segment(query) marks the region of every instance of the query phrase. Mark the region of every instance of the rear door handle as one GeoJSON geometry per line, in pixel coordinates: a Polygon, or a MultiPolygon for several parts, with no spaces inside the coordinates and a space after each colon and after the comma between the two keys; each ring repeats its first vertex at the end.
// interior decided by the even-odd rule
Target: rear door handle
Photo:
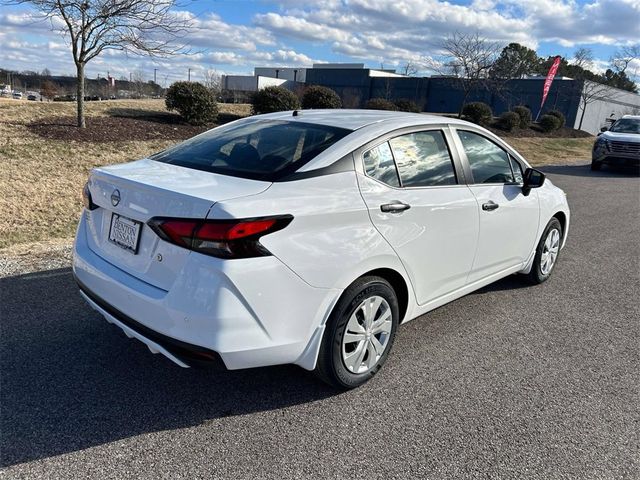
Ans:
{"type": "Polygon", "coordinates": [[[380,211],[387,213],[400,213],[411,208],[411,206],[402,202],[398,201],[394,201],[387,204],[380,205],[380,211]]]}
{"type": "Polygon", "coordinates": [[[488,201],[490,202],[487,202],[482,205],[482,209],[486,211],[490,211],[495,210],[498,208],[499,208],[499,204],[496,203],[492,201],[488,201]]]}

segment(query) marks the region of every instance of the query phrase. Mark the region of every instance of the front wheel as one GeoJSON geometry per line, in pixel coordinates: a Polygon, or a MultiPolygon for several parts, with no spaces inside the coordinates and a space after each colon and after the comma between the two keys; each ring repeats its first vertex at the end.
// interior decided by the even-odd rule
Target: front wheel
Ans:
{"type": "Polygon", "coordinates": [[[599,171],[601,168],[601,163],[594,160],[592,160],[591,165],[591,170],[594,171],[599,171]]]}
{"type": "Polygon", "coordinates": [[[558,219],[554,217],[549,222],[545,229],[538,245],[531,270],[528,276],[530,281],[535,284],[540,284],[547,280],[550,276],[559,256],[562,237],[562,227],[558,219]]]}
{"type": "Polygon", "coordinates": [[[337,388],[348,389],[358,387],[372,378],[380,369],[385,362],[393,343],[399,319],[398,303],[394,290],[387,281],[380,277],[370,276],[359,279],[346,289],[330,316],[325,331],[319,354],[315,373],[324,381],[337,388]]]}

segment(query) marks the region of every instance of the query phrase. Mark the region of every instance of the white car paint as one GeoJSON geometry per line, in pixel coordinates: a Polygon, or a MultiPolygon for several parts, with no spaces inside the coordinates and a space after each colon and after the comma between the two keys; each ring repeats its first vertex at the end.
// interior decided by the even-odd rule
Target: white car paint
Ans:
{"type": "Polygon", "coordinates": [[[526,169],[529,165],[517,152],[485,129],[462,121],[418,114],[356,110],[287,112],[281,112],[233,122],[239,124],[266,119],[320,124],[347,128],[354,131],[298,169],[299,177],[275,182],[239,178],[147,160],[93,169],[87,186],[97,208],[82,212],[74,248],[74,273],[83,290],[102,300],[98,302],[84,294],[90,305],[126,332],[183,367],[190,363],[152,338],[155,333],[218,353],[228,369],[290,363],[314,369],[326,321],[343,291],[358,277],[373,271],[394,273],[406,295],[401,318],[405,322],[507,275],[529,270],[540,236],[551,217],[560,213],[564,219],[564,243],[567,237],[570,216],[565,194],[548,180],[525,197],[521,185],[457,185],[442,187],[393,188],[366,176],[362,162],[363,150],[380,139],[408,130],[440,129],[445,133],[455,162],[466,162],[455,137],[456,127],[479,132],[509,152],[526,169]],[[283,229],[259,238],[271,255],[252,258],[224,259],[185,249],[162,239],[145,223],[154,217],[229,219],[261,217],[289,214],[294,219],[283,229]],[[138,253],[134,254],[108,241],[112,212],[143,222],[138,253]],[[399,214],[381,212],[379,205],[395,201],[411,204],[411,209],[399,214]],[[148,334],[129,327],[112,309],[143,326],[148,334]],[[488,198],[501,204],[497,211],[484,212],[480,205],[488,198]],[[120,201],[114,207],[110,198],[118,189],[120,201]]]}

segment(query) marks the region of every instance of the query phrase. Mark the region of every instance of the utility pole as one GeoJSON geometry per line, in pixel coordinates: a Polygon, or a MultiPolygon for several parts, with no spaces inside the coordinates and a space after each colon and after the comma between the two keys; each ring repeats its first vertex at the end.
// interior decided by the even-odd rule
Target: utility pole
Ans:
{"type": "Polygon", "coordinates": [[[157,68],[154,68],[154,84],[157,84],[156,80],[157,76],[157,68]]]}
{"type": "Polygon", "coordinates": [[[188,80],[190,83],[191,72],[191,68],[189,68],[188,71],[188,80]]]}
{"type": "Polygon", "coordinates": [[[129,82],[132,83],[132,72],[130,72],[130,78],[129,82]]]}

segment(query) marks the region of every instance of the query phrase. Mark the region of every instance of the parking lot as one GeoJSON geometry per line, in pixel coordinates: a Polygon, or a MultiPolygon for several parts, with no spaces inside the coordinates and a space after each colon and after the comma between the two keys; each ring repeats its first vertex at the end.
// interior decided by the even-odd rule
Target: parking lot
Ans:
{"type": "Polygon", "coordinates": [[[550,281],[535,288],[512,276],[419,318],[400,328],[390,359],[375,380],[356,390],[342,394],[327,388],[306,371],[290,366],[231,372],[181,369],[99,318],[79,297],[68,268],[1,279],[0,454],[5,478],[402,478],[637,478],[640,474],[639,395],[640,177],[625,171],[590,172],[588,165],[544,167],[552,181],[567,191],[573,215],[569,241],[550,281]]]}

